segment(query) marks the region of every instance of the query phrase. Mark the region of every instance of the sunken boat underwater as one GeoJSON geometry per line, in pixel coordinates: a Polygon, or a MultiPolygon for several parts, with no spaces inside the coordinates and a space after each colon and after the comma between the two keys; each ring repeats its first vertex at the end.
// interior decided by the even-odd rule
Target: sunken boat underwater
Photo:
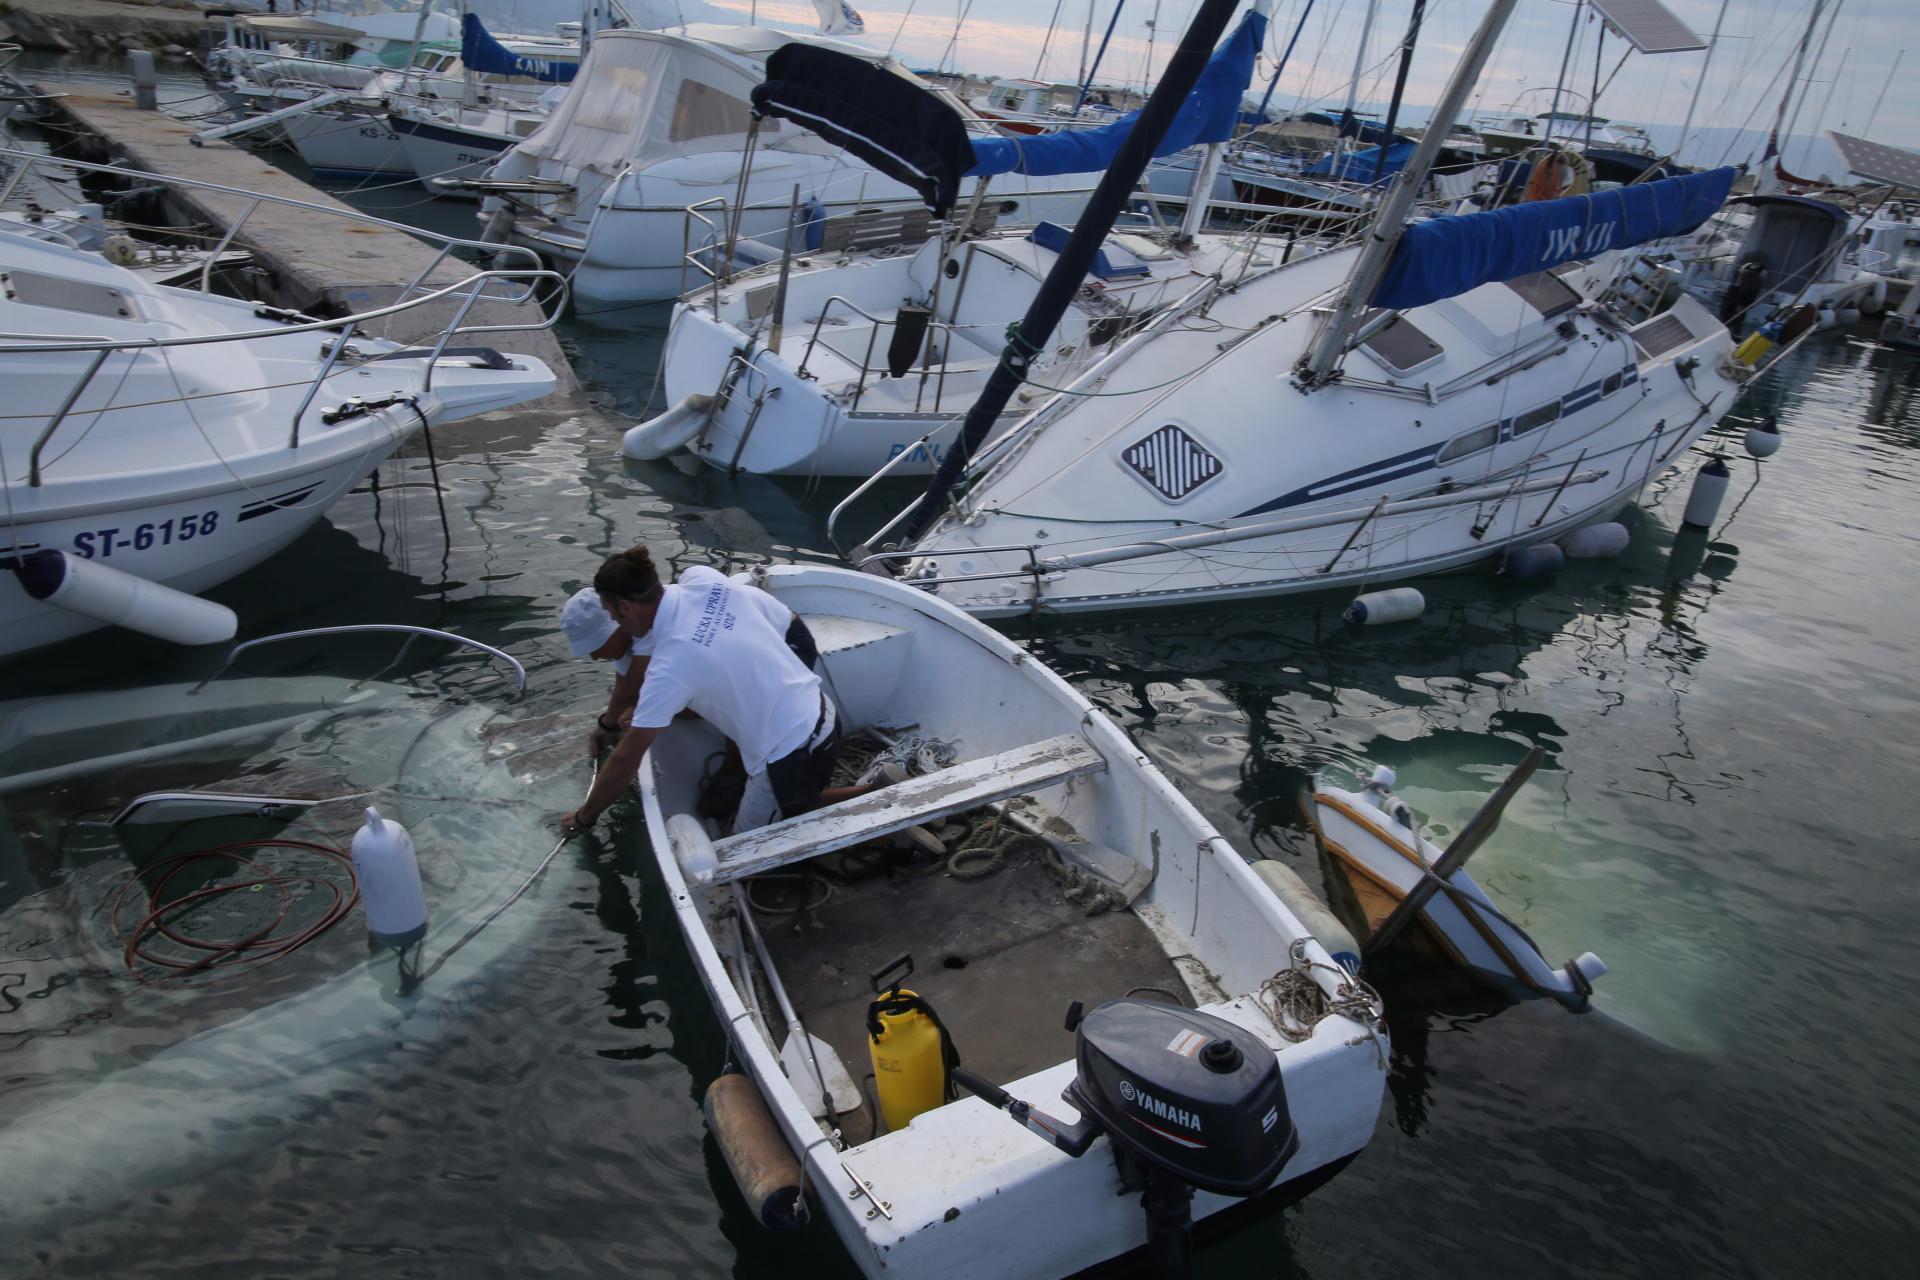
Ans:
{"type": "Polygon", "coordinates": [[[769,570],[755,580],[807,621],[848,738],[908,766],[905,781],[752,832],[722,838],[715,820],[699,817],[705,764],[723,745],[704,721],[677,720],[650,753],[638,779],[655,856],[697,967],[745,1075],[722,1075],[707,1100],[715,1135],[753,1209],[772,1227],[824,1214],[867,1276],[1036,1277],[1065,1275],[1144,1247],[1164,1261],[1183,1255],[1184,1226],[1259,1196],[1262,1208],[1303,1196],[1347,1163],[1370,1139],[1382,1101],[1388,1049],[1378,1003],[1301,920],[1315,913],[1284,880],[1262,877],[1109,720],[1018,646],[927,593],[876,575],[797,565],[769,570]],[[918,835],[912,850],[885,848],[887,836],[918,835]]]}

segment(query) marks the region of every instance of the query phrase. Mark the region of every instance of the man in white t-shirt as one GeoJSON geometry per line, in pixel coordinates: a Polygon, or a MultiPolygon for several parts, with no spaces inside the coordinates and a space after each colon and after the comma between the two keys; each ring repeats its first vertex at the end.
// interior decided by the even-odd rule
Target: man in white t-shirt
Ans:
{"type": "Polygon", "coordinates": [[[594,580],[602,606],[624,632],[651,647],[629,729],[601,769],[585,803],[562,821],[568,835],[590,827],[633,779],[645,753],[678,714],[690,711],[706,720],[735,744],[749,779],[732,830],[743,831],[864,793],[871,787],[828,787],[841,736],[834,710],[808,660],[815,656],[809,635],[803,650],[789,641],[796,629],[805,633],[794,612],[762,590],[733,582],[707,566],[690,567],[673,586],[663,586],[644,546],[608,558],[594,580]]]}

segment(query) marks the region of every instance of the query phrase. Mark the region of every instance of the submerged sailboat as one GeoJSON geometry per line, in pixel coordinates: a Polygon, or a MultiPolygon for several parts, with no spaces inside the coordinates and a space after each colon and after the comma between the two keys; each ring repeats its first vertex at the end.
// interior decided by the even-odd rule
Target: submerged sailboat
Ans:
{"type": "Polygon", "coordinates": [[[917,585],[978,614],[1155,606],[1372,584],[1489,561],[1611,517],[1726,412],[1752,369],[1734,360],[1727,330],[1693,298],[1629,325],[1584,291],[1566,264],[1697,227],[1727,199],[1733,169],[1408,226],[1414,193],[1471,89],[1513,0],[1494,4],[1413,159],[1389,192],[1367,243],[1274,267],[1212,297],[1118,360],[1101,362],[1030,415],[980,460],[964,493],[955,487],[983,432],[952,453],[926,496],[871,538],[861,564],[891,566],[917,585]]]}

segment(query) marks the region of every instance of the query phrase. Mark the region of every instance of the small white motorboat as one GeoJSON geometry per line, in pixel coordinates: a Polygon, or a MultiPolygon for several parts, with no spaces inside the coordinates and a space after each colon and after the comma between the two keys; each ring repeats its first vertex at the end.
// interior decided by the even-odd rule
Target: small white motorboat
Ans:
{"type": "Polygon", "coordinates": [[[1461,837],[1473,843],[1448,852],[1425,838],[1411,809],[1392,793],[1393,771],[1380,767],[1361,791],[1343,790],[1315,776],[1306,812],[1320,846],[1343,874],[1371,935],[1382,941],[1368,943],[1371,952],[1390,940],[1395,914],[1413,897],[1408,913],[1414,913],[1428,940],[1453,962],[1502,985],[1546,995],[1576,1009],[1586,1008],[1595,981],[1606,972],[1606,965],[1591,951],[1557,966],[1547,961],[1528,932],[1504,913],[1464,869],[1465,854],[1490,830],[1505,799],[1531,769],[1524,765],[1461,837]]]}
{"type": "Polygon", "coordinates": [[[805,1217],[801,1185],[867,1276],[1019,1278],[1066,1275],[1143,1246],[1150,1235],[1133,1190],[1172,1178],[1200,1188],[1190,1208],[1197,1220],[1259,1193],[1281,1203],[1313,1189],[1368,1143],[1382,1102],[1388,1050],[1376,996],[1350,976],[1301,918],[1317,910],[1251,866],[1107,718],[1012,642],[928,594],[874,575],[790,565],[755,579],[809,622],[843,724],[913,748],[904,733],[955,749],[949,766],[760,830],[720,839],[697,815],[705,762],[723,743],[705,721],[677,720],[649,754],[638,779],[654,855],[696,966],[746,1076],[722,1075],[708,1101],[717,1135],[754,1207],[770,1225],[805,1217]],[[965,814],[1018,831],[1025,842],[963,866],[955,858],[871,875],[855,871],[873,838],[965,814]],[[933,1046],[943,1025],[974,1097],[942,1092],[938,1058],[874,1057],[878,1107],[862,1095],[875,1040],[901,1030],[896,1000],[939,1010],[909,1029],[933,1046]],[[776,927],[765,897],[798,880],[827,891],[801,893],[806,928],[776,927]],[[908,955],[919,976],[902,992],[898,961],[908,955]],[[918,1107],[901,1094],[932,1085],[918,1107]],[[1091,914],[1087,889],[1109,909],[1091,914]],[[793,1179],[767,1175],[785,1161],[793,1179]]]}
{"type": "Polygon", "coordinates": [[[0,658],[118,622],[193,643],[224,638],[179,619],[197,603],[181,596],[211,588],[268,558],[316,522],[334,500],[423,428],[534,400],[553,391],[555,375],[538,359],[452,343],[455,334],[500,326],[463,325],[469,297],[490,297],[488,287],[559,279],[548,272],[483,272],[441,289],[410,288],[401,302],[337,320],[321,320],[164,283],[93,253],[34,234],[0,228],[0,361],[12,409],[0,437],[6,505],[0,552],[14,573],[0,576],[0,658]],[[360,331],[404,310],[437,304],[455,307],[443,329],[415,347],[360,331]]]}

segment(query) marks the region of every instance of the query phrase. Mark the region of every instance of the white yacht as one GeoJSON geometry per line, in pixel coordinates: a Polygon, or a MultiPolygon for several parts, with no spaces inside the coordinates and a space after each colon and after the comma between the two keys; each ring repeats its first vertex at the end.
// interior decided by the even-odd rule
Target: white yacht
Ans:
{"type": "MultiPolygon", "coordinates": [[[[912,78],[903,66],[881,51],[831,38],[755,27],[697,23],[661,31],[613,30],[597,36],[569,93],[540,130],[507,150],[486,179],[469,184],[482,195],[487,239],[524,245],[572,269],[575,294],[584,311],[676,297],[690,286],[687,252],[731,238],[788,240],[795,187],[805,227],[864,208],[909,208],[921,202],[911,189],[847,155],[830,142],[785,120],[767,119],[749,143],[752,90],[764,77],[767,57],[794,43],[838,50],[912,78]]],[[[994,191],[993,210],[1007,224],[1071,219],[1094,184],[1091,175],[1065,178],[1006,179],[994,191]]]]}
{"type": "Polygon", "coordinates": [[[555,387],[554,375],[540,360],[452,342],[465,329],[445,328],[419,346],[376,337],[385,317],[436,303],[463,317],[466,298],[558,279],[545,272],[485,272],[444,288],[413,287],[391,306],[337,320],[317,320],[190,288],[168,286],[84,250],[34,234],[0,228],[0,272],[8,283],[0,306],[0,365],[13,406],[0,438],[6,503],[0,549],[13,573],[0,576],[0,657],[16,654],[103,626],[102,618],[61,593],[91,580],[132,599],[150,584],[189,594],[208,589],[265,560],[319,520],[331,503],[421,429],[544,397],[555,387]]]}

